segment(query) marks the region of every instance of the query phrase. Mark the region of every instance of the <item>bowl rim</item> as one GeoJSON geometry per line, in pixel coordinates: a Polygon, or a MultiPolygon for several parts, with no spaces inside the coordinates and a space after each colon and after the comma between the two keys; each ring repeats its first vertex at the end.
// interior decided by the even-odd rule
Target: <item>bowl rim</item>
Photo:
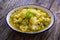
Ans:
{"type": "MultiPolygon", "coordinates": [[[[31,5],[22,5],[11,10],[7,13],[6,18],[6,23],[10,29],[12,29],[14,31],[21,33],[32,34],[42,33],[48,30],[54,25],[55,21],[55,17],[52,11],[45,7],[37,5],[33,5],[29,4],[31,5]],[[53,17],[53,23],[50,25],[51,26],[46,29],[42,31],[36,32],[31,32],[33,33],[28,32],[24,32],[20,31],[17,30],[12,28],[11,25],[8,24],[7,18],[9,13],[14,10],[14,11],[21,7],[25,7],[24,6],[28,7],[29,6],[36,6],[36,9],[38,7],[42,9],[42,8],[46,10],[43,11],[47,10],[46,11],[48,10],[51,14],[53,17]]],[[[12,13],[11,12],[11,14],[12,14],[12,13]]]]}

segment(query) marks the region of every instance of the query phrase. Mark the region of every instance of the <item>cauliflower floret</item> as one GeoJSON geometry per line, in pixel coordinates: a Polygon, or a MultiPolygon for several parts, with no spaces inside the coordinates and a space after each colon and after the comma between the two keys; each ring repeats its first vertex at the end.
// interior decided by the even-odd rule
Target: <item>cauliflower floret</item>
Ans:
{"type": "Polygon", "coordinates": [[[31,28],[33,30],[39,30],[40,29],[39,26],[35,25],[32,25],[31,28]]]}
{"type": "Polygon", "coordinates": [[[23,9],[21,12],[26,14],[27,10],[28,9],[23,9]]]}
{"type": "Polygon", "coordinates": [[[30,17],[30,23],[32,24],[36,24],[38,21],[36,17],[32,17],[31,19],[30,17]]]}
{"type": "Polygon", "coordinates": [[[15,24],[16,23],[20,20],[18,20],[15,18],[13,19],[15,24]]]}
{"type": "Polygon", "coordinates": [[[26,16],[27,9],[23,9],[20,13],[20,16],[21,18],[25,18],[26,16]]]}
{"type": "Polygon", "coordinates": [[[14,19],[14,23],[22,22],[23,19],[21,18],[17,18],[19,19],[14,18],[13,21],[14,19]]]}
{"type": "Polygon", "coordinates": [[[20,28],[20,30],[24,32],[27,31],[28,27],[29,26],[25,26],[21,25],[20,28]]]}
{"type": "Polygon", "coordinates": [[[16,16],[16,14],[12,17],[16,18],[19,18],[20,17],[20,13],[18,14],[16,16]]]}
{"type": "Polygon", "coordinates": [[[26,16],[26,14],[25,13],[21,13],[20,16],[21,18],[25,18],[26,16]]]}

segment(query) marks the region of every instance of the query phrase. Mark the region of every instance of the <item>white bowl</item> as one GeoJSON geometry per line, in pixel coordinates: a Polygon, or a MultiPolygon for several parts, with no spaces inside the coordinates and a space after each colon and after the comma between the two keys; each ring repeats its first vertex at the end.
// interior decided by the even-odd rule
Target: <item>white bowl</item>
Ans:
{"type": "MultiPolygon", "coordinates": [[[[22,33],[31,34],[35,34],[44,32],[48,30],[53,26],[55,21],[55,16],[54,18],[53,12],[52,12],[46,8],[41,6],[31,5],[23,5],[25,6],[21,6],[14,9],[9,12],[6,17],[6,21],[8,25],[8,27],[12,29],[17,32],[22,33]],[[51,17],[51,22],[49,26],[43,30],[38,32],[22,32],[16,29],[12,26],[11,25],[9,22],[10,15],[16,10],[20,8],[28,8],[26,7],[30,8],[28,7],[35,8],[41,9],[49,13],[51,17]]],[[[47,14],[47,16],[48,16],[48,15],[47,14]]]]}

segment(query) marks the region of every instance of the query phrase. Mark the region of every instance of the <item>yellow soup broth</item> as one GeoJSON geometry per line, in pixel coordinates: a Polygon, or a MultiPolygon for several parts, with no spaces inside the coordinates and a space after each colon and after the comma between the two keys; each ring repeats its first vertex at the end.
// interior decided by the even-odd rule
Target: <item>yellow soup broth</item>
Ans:
{"type": "Polygon", "coordinates": [[[37,32],[43,30],[50,25],[51,21],[51,16],[46,12],[40,9],[30,8],[21,8],[23,9],[18,9],[14,11],[11,15],[9,19],[11,19],[9,21],[10,23],[14,28],[23,32],[37,32]]]}

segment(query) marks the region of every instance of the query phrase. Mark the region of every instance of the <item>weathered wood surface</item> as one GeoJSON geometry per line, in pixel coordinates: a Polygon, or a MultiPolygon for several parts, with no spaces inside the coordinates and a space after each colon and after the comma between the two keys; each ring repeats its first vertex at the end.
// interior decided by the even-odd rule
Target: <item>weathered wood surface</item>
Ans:
{"type": "Polygon", "coordinates": [[[6,0],[0,3],[0,40],[60,40],[60,29],[59,31],[60,27],[60,0],[6,0]],[[54,14],[56,19],[54,26],[48,31],[41,34],[35,35],[25,35],[14,32],[7,27],[9,26],[7,26],[5,18],[7,13],[11,10],[15,8],[16,7],[23,5],[27,5],[28,4],[34,4],[45,7],[51,10],[51,12],[52,10],[54,14]]]}

